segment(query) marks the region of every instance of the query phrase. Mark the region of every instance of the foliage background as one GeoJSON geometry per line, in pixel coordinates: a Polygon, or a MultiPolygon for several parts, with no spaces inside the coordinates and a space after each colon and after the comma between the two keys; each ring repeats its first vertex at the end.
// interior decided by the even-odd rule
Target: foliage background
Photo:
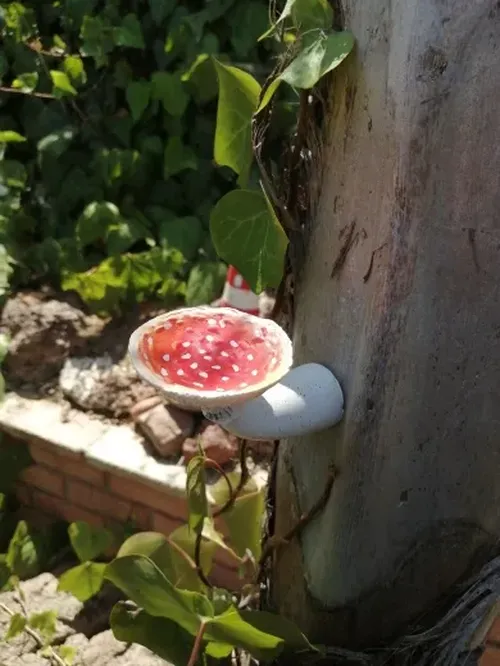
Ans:
{"type": "Polygon", "coordinates": [[[180,3],[173,0],[58,0],[42,3],[35,1],[0,3],[0,25],[3,45],[0,54],[0,290],[50,283],[64,289],[75,289],[90,306],[99,311],[116,311],[131,302],[155,296],[166,301],[180,297],[192,305],[212,300],[221,288],[226,267],[218,260],[209,235],[209,215],[215,203],[237,184],[232,169],[215,166],[213,159],[218,83],[211,56],[244,68],[261,81],[272,67],[273,40],[257,41],[268,25],[268,0],[190,0],[180,3]]]}

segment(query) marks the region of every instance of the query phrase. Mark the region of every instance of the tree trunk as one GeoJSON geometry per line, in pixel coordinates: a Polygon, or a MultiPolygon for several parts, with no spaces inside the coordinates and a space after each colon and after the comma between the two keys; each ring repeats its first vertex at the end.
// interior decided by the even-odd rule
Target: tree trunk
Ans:
{"type": "Polygon", "coordinates": [[[317,435],[281,443],[276,477],[275,534],[284,534],[320,494],[331,461],[341,470],[326,507],[299,539],[278,551],[273,569],[272,596],[281,613],[293,619],[316,640],[359,648],[394,637],[453,588],[459,579],[489,558],[500,535],[500,236],[500,2],[490,0],[344,0],[344,24],[357,38],[357,52],[335,73],[324,151],[324,166],[318,206],[311,226],[307,257],[297,292],[294,337],[297,362],[322,361],[336,373],[346,393],[346,414],[340,426],[317,435]]]}

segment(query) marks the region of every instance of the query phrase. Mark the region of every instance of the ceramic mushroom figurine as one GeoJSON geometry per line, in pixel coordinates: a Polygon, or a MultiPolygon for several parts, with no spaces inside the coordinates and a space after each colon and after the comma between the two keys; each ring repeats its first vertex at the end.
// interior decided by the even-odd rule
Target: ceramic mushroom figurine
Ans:
{"type": "Polygon", "coordinates": [[[336,424],[343,416],[343,395],[338,381],[326,367],[315,363],[306,364],[291,370],[293,358],[291,340],[280,326],[272,321],[230,308],[214,307],[183,308],[157,317],[137,328],[130,338],[129,351],[135,369],[142,378],[160,390],[170,402],[184,408],[201,410],[207,418],[222,425],[228,431],[243,438],[267,440],[300,435],[324,429],[336,424]]]}

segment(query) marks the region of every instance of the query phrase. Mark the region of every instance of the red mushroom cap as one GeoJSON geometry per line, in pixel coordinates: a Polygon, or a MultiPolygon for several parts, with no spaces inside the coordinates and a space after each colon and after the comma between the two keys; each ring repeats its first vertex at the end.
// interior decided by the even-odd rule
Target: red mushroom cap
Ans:
{"type": "Polygon", "coordinates": [[[135,330],[130,339],[129,352],[136,371],[144,379],[159,389],[172,402],[182,406],[198,409],[235,404],[257,396],[281,379],[292,366],[292,343],[282,328],[271,320],[261,318],[230,308],[197,307],[179,309],[152,319],[135,330]]]}

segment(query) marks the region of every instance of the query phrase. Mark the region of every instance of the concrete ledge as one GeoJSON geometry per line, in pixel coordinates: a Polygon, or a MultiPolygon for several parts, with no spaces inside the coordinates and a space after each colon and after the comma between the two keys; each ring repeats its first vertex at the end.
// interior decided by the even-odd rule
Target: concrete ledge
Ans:
{"type": "MultiPolygon", "coordinates": [[[[140,529],[170,532],[187,519],[187,506],[185,493],[186,471],[184,466],[159,461],[147,451],[144,440],[131,426],[110,424],[84,413],[44,399],[29,399],[10,392],[0,405],[0,431],[29,445],[34,465],[24,471],[17,490],[18,497],[22,504],[68,521],[83,520],[94,524],[111,525],[131,521],[140,529]]],[[[234,589],[240,585],[233,562],[229,562],[222,552],[217,558],[217,584],[234,589]]],[[[265,484],[267,479],[263,471],[256,478],[259,484],[265,484]]]]}

